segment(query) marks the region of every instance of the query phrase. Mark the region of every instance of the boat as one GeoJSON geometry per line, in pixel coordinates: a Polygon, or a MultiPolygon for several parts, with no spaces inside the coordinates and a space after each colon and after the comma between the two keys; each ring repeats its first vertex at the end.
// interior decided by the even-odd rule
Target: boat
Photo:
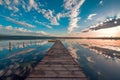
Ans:
{"type": "Polygon", "coordinates": [[[48,40],[48,42],[55,42],[57,40],[48,40]]]}

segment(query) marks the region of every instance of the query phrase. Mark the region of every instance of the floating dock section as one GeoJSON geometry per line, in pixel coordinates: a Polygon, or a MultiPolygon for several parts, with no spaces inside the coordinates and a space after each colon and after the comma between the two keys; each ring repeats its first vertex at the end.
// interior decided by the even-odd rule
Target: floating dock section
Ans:
{"type": "Polygon", "coordinates": [[[80,67],[80,66],[73,58],[68,51],[64,46],[60,40],[56,40],[55,44],[50,48],[45,56],[38,65],[34,68],[33,73],[32,71],[26,80],[88,80],[88,79],[85,75],[80,67]]]}

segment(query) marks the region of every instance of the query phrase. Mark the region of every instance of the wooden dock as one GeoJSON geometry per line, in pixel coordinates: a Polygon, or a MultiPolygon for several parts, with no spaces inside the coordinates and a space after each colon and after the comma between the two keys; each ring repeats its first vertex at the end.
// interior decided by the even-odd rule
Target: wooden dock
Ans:
{"type": "Polygon", "coordinates": [[[57,40],[53,46],[49,49],[46,55],[41,61],[35,68],[33,72],[31,73],[30,74],[26,80],[88,80],[88,79],[83,72],[79,65],[73,58],[68,51],[61,42],[62,41],[57,40]]]}

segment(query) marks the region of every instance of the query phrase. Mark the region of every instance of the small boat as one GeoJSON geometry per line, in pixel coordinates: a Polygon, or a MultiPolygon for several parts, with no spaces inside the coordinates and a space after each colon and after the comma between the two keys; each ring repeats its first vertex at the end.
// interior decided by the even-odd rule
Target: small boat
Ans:
{"type": "Polygon", "coordinates": [[[48,42],[55,42],[57,40],[48,40],[48,42]]]}

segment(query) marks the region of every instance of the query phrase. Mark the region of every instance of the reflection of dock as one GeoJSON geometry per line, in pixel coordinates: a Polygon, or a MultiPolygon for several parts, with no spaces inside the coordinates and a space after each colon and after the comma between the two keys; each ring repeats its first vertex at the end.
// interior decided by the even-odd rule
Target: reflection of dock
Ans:
{"type": "Polygon", "coordinates": [[[35,68],[30,74],[26,80],[88,80],[86,76],[85,75],[77,62],[75,62],[75,61],[72,56],[71,56],[67,50],[59,40],[58,39],[49,51],[48,51],[46,56],[43,59],[35,68]]]}

